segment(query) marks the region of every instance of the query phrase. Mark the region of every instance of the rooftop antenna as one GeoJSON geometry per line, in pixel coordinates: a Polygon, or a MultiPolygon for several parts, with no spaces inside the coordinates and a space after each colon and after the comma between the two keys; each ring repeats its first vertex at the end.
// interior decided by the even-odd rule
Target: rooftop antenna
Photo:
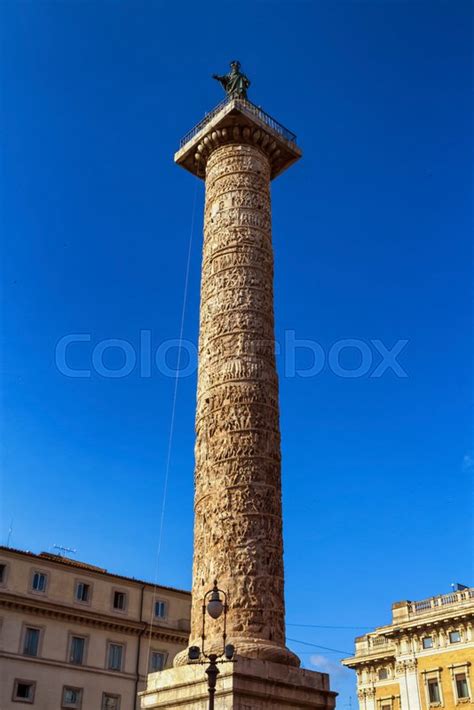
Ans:
{"type": "Polygon", "coordinates": [[[58,551],[59,556],[63,557],[67,554],[65,553],[77,554],[77,550],[72,548],[67,547],[55,544],[54,543],[53,548],[57,549],[59,552],[58,551]]]}

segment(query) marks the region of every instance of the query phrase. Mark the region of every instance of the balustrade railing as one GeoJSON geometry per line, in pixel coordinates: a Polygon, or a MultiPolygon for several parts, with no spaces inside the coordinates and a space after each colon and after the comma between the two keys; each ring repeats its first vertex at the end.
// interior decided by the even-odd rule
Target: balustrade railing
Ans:
{"type": "Polygon", "coordinates": [[[368,635],[356,641],[356,655],[378,655],[385,652],[390,651],[395,648],[394,641],[382,635],[378,636],[372,636],[368,635]]]}
{"type": "Polygon", "coordinates": [[[286,140],[296,143],[297,138],[295,134],[291,132],[262,109],[246,99],[242,99],[233,97],[227,97],[222,101],[185,135],[180,142],[180,149],[196,135],[230,102],[235,101],[237,107],[249,114],[256,117],[286,140]]]}
{"type": "Polygon", "coordinates": [[[373,647],[377,647],[391,645],[392,641],[383,636],[378,636],[374,637],[370,637],[371,644],[373,647]]]}
{"type": "Polygon", "coordinates": [[[446,594],[415,602],[409,603],[409,614],[420,614],[429,612],[453,604],[464,604],[470,602],[470,600],[474,598],[474,589],[472,588],[446,594]]]}

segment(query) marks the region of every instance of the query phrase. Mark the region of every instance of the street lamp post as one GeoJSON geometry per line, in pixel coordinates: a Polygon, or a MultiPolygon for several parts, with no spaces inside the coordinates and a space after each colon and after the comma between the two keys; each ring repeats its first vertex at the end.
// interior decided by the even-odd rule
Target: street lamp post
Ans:
{"type": "Polygon", "coordinates": [[[213,588],[206,593],[203,599],[202,612],[202,647],[192,646],[188,649],[188,657],[191,662],[205,664],[209,661],[209,664],[205,671],[208,678],[209,706],[209,710],[214,710],[214,703],[216,688],[217,677],[219,673],[218,663],[235,662],[234,658],[235,650],[233,644],[226,644],[226,626],[228,605],[226,593],[218,588],[217,581],[215,579],[213,588]],[[205,632],[206,616],[209,615],[212,619],[217,620],[224,613],[223,622],[223,637],[222,652],[219,654],[214,652],[206,653],[205,648],[205,632]],[[222,594],[224,601],[222,601],[221,596],[222,594]]]}

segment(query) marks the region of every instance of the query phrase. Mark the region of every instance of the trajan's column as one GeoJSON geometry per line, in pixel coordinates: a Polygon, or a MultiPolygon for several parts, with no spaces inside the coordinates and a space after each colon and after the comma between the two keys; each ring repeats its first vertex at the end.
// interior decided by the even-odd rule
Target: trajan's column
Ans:
{"type": "MultiPolygon", "coordinates": [[[[226,99],[185,136],[174,161],[205,181],[206,190],[200,316],[199,359],[196,423],[194,555],[190,646],[202,646],[203,598],[215,580],[228,597],[227,641],[235,646],[237,662],[220,664],[215,706],[221,710],[273,708],[333,708],[335,703],[327,675],[299,669],[300,661],[285,645],[284,594],[278,382],[275,365],[270,182],[301,156],[295,136],[247,99],[248,80],[234,61],[229,74],[217,78],[226,89],[226,99]]],[[[143,708],[207,708],[207,681],[203,665],[189,664],[187,651],[175,658],[175,668],[151,675],[141,701],[143,708]]],[[[205,650],[222,653],[222,620],[206,619],[205,650]]]]}

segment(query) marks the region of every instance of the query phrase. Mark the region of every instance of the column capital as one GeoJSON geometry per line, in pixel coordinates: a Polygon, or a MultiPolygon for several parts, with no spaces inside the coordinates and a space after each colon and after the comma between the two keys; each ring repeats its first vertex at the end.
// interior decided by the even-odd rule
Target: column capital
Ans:
{"type": "Polygon", "coordinates": [[[254,145],[265,153],[269,159],[271,170],[271,179],[273,179],[301,157],[302,153],[296,143],[296,136],[261,109],[246,99],[230,98],[221,103],[181,139],[180,148],[174,156],[175,162],[200,178],[204,178],[208,158],[215,148],[229,144],[247,144],[254,145]]]}

